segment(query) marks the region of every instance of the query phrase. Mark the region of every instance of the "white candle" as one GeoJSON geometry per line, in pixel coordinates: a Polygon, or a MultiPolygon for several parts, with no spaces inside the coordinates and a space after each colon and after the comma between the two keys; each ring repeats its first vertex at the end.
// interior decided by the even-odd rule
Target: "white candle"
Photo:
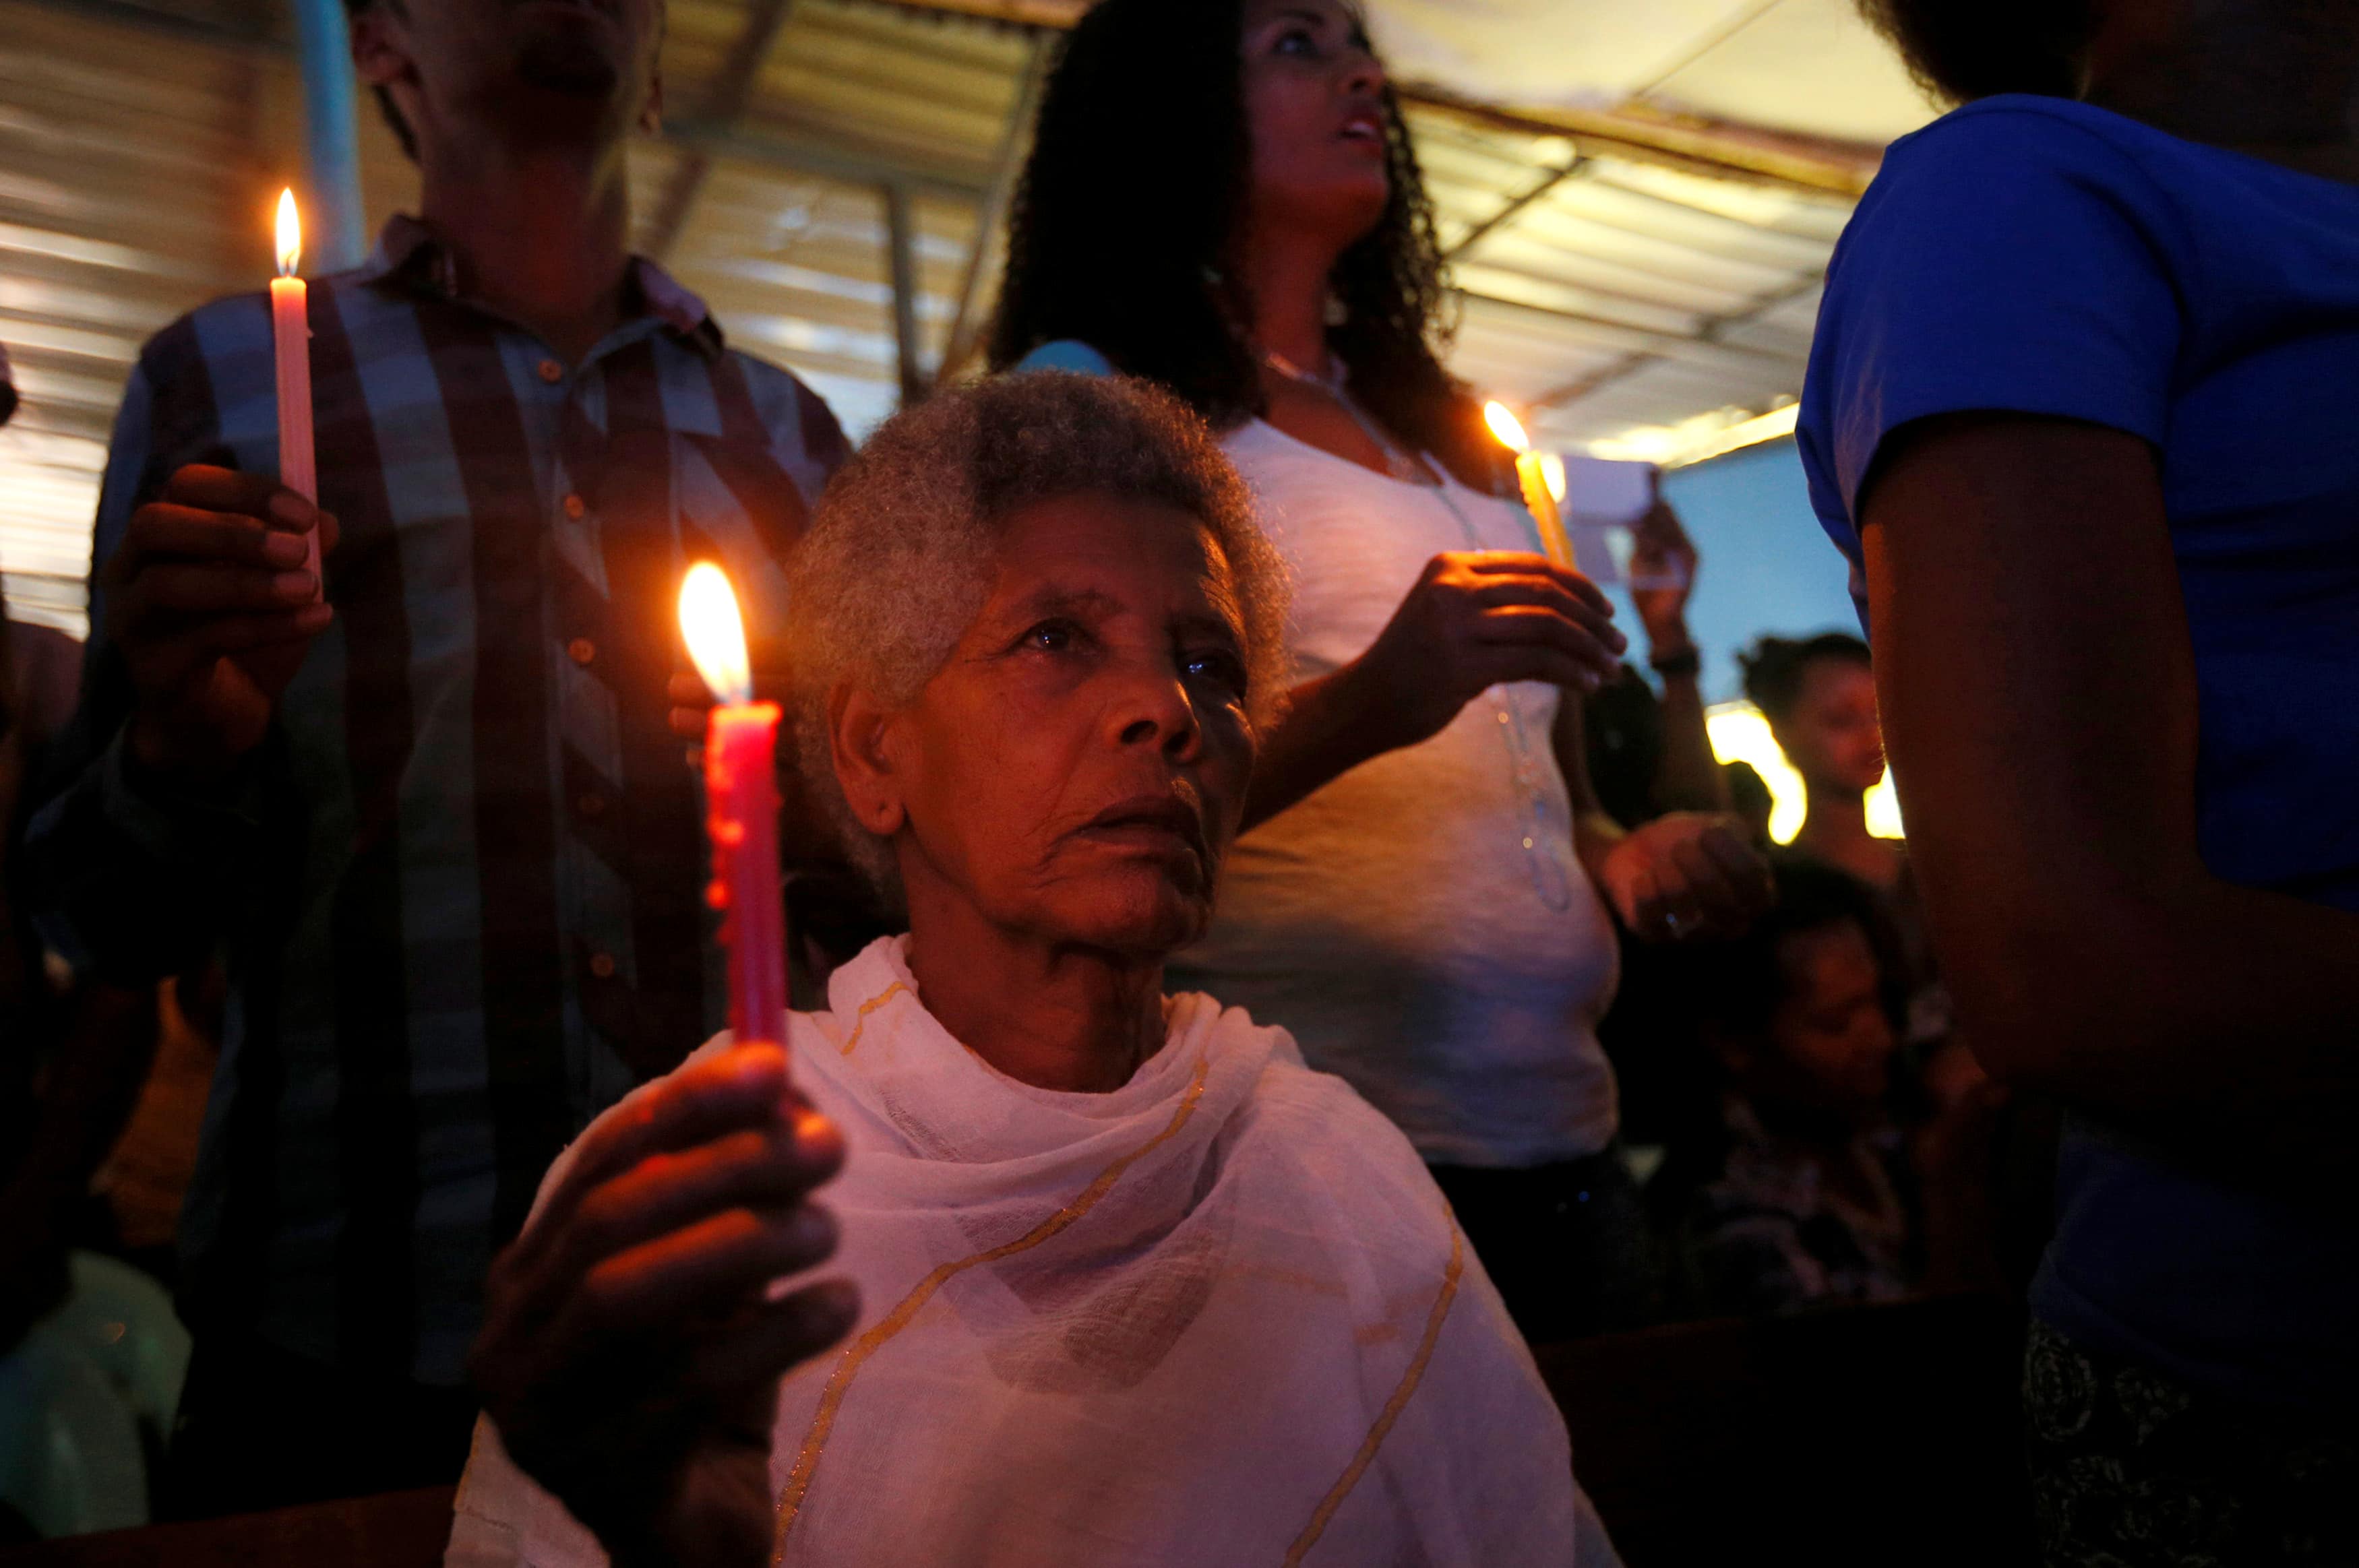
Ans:
{"type": "Polygon", "coordinates": [[[1558,503],[1563,484],[1561,464],[1556,464],[1552,483],[1549,458],[1530,451],[1528,438],[1520,423],[1504,405],[1495,401],[1485,404],[1484,416],[1494,434],[1516,454],[1516,466],[1523,498],[1535,521],[1544,551],[1554,563],[1570,569],[1576,566],[1570,540],[1563,527],[1558,503]]]}
{"type": "MultiPolygon", "coordinates": [[[[277,242],[279,276],[269,284],[276,357],[280,481],[315,504],[318,500],[309,342],[307,285],[294,274],[301,254],[299,222],[291,189],[282,191],[277,216],[277,242]]],[[[320,582],[320,534],[316,526],[307,536],[307,568],[320,582]]]]}

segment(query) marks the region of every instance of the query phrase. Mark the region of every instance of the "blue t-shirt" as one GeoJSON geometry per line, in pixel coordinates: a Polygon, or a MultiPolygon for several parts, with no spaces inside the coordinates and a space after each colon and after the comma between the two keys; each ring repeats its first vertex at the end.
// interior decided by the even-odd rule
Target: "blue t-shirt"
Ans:
{"type": "MultiPolygon", "coordinates": [[[[2177,137],[2103,110],[2068,101],[2011,95],[1973,103],[1894,146],[1834,254],[1803,400],[1799,438],[1818,515],[1855,567],[1861,555],[1854,507],[1885,437],[1914,420],[1948,412],[2005,410],[2082,419],[2140,436],[2156,449],[2196,664],[2200,699],[2199,836],[2205,864],[2223,880],[2359,912],[2359,189],[2177,137]]],[[[2073,1128],[2061,1158],[2058,1232],[2034,1289],[2034,1310],[2070,1336],[2238,1398],[2347,1408],[2359,1401],[2359,1223],[2204,1180],[2087,1127],[2073,1128]]]]}

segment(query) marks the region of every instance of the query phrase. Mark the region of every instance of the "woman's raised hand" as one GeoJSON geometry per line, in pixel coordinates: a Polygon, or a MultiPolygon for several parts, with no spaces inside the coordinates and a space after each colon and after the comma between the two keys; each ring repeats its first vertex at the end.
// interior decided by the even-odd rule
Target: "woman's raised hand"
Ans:
{"type": "Polygon", "coordinates": [[[489,1273],[484,1326],[471,1354],[470,1371],[512,1459],[594,1532],[618,1566],[657,1563],[728,1568],[766,1562],[772,1528],[768,1463],[779,1378],[840,1339],[857,1315],[857,1294],[848,1283],[829,1281],[773,1297],[771,1282],[822,1263],[836,1248],[835,1222],[809,1195],[841,1167],[843,1146],[832,1125],[792,1094],[781,1049],[756,1042],[685,1068],[592,1124],[558,1185],[489,1273]]]}
{"type": "Polygon", "coordinates": [[[1476,695],[1502,682],[1544,681],[1586,692],[1613,676],[1627,641],[1612,624],[1613,609],[1602,591],[1585,577],[1534,553],[1451,552],[1433,557],[1381,634],[1357,662],[1359,672],[1386,698],[1388,741],[1397,746],[1414,744],[1440,732],[1476,695]]]}

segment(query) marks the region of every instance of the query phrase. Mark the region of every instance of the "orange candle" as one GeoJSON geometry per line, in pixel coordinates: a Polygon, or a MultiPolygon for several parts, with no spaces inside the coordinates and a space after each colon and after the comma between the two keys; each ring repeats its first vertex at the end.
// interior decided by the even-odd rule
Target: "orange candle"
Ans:
{"type": "Polygon", "coordinates": [[[723,914],[722,936],[727,952],[731,1027],[736,1039],[784,1042],[787,1002],[787,930],[777,834],[780,802],[776,777],[776,744],[782,714],[776,703],[752,701],[750,664],[736,600],[725,576],[716,566],[701,562],[690,568],[679,596],[679,621],[693,664],[720,705],[709,719],[704,769],[708,819],[714,875],[707,897],[723,914]]]}
{"type": "MultiPolygon", "coordinates": [[[[301,249],[299,220],[291,189],[282,190],[277,215],[277,243],[279,275],[270,282],[269,292],[274,331],[281,484],[317,503],[317,487],[309,342],[307,285],[295,273],[301,249]]],[[[319,531],[315,528],[307,537],[307,567],[318,584],[321,565],[319,531]]]]}

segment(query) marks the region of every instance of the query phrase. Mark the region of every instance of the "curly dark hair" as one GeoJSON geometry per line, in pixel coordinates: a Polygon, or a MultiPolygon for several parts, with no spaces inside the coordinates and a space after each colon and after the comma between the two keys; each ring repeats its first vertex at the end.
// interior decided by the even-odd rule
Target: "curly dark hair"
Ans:
{"type": "MultiPolygon", "coordinates": [[[[1034,145],[1011,211],[1008,261],[988,345],[991,368],[1003,371],[1045,342],[1077,339],[1103,353],[1120,369],[1169,385],[1222,430],[1266,411],[1257,362],[1239,327],[1253,316],[1232,261],[1249,176],[1250,146],[1241,92],[1242,0],[1101,0],[1066,37],[1042,98],[1034,145]]],[[[1473,488],[1499,492],[1509,473],[1502,449],[1486,435],[1477,403],[1442,366],[1447,289],[1430,203],[1397,101],[1388,84],[1383,96],[1391,195],[1380,222],[1340,257],[1330,280],[1344,318],[1327,335],[1356,400],[1404,442],[1430,453],[1473,488]]]]}
{"type": "Polygon", "coordinates": [[[1789,639],[1767,634],[1758,639],[1751,650],[1739,655],[1745,695],[1774,726],[1783,722],[1799,702],[1809,666],[1821,659],[1833,659],[1872,668],[1871,650],[1862,639],[1845,633],[1828,632],[1804,639],[1789,639]]]}
{"type": "Polygon", "coordinates": [[[1868,22],[1896,45],[1918,81],[1932,92],[1956,103],[2013,92],[2069,98],[2080,95],[2082,59],[2097,26],[2095,0],[1859,0],[1860,10],[1868,22]]]}

